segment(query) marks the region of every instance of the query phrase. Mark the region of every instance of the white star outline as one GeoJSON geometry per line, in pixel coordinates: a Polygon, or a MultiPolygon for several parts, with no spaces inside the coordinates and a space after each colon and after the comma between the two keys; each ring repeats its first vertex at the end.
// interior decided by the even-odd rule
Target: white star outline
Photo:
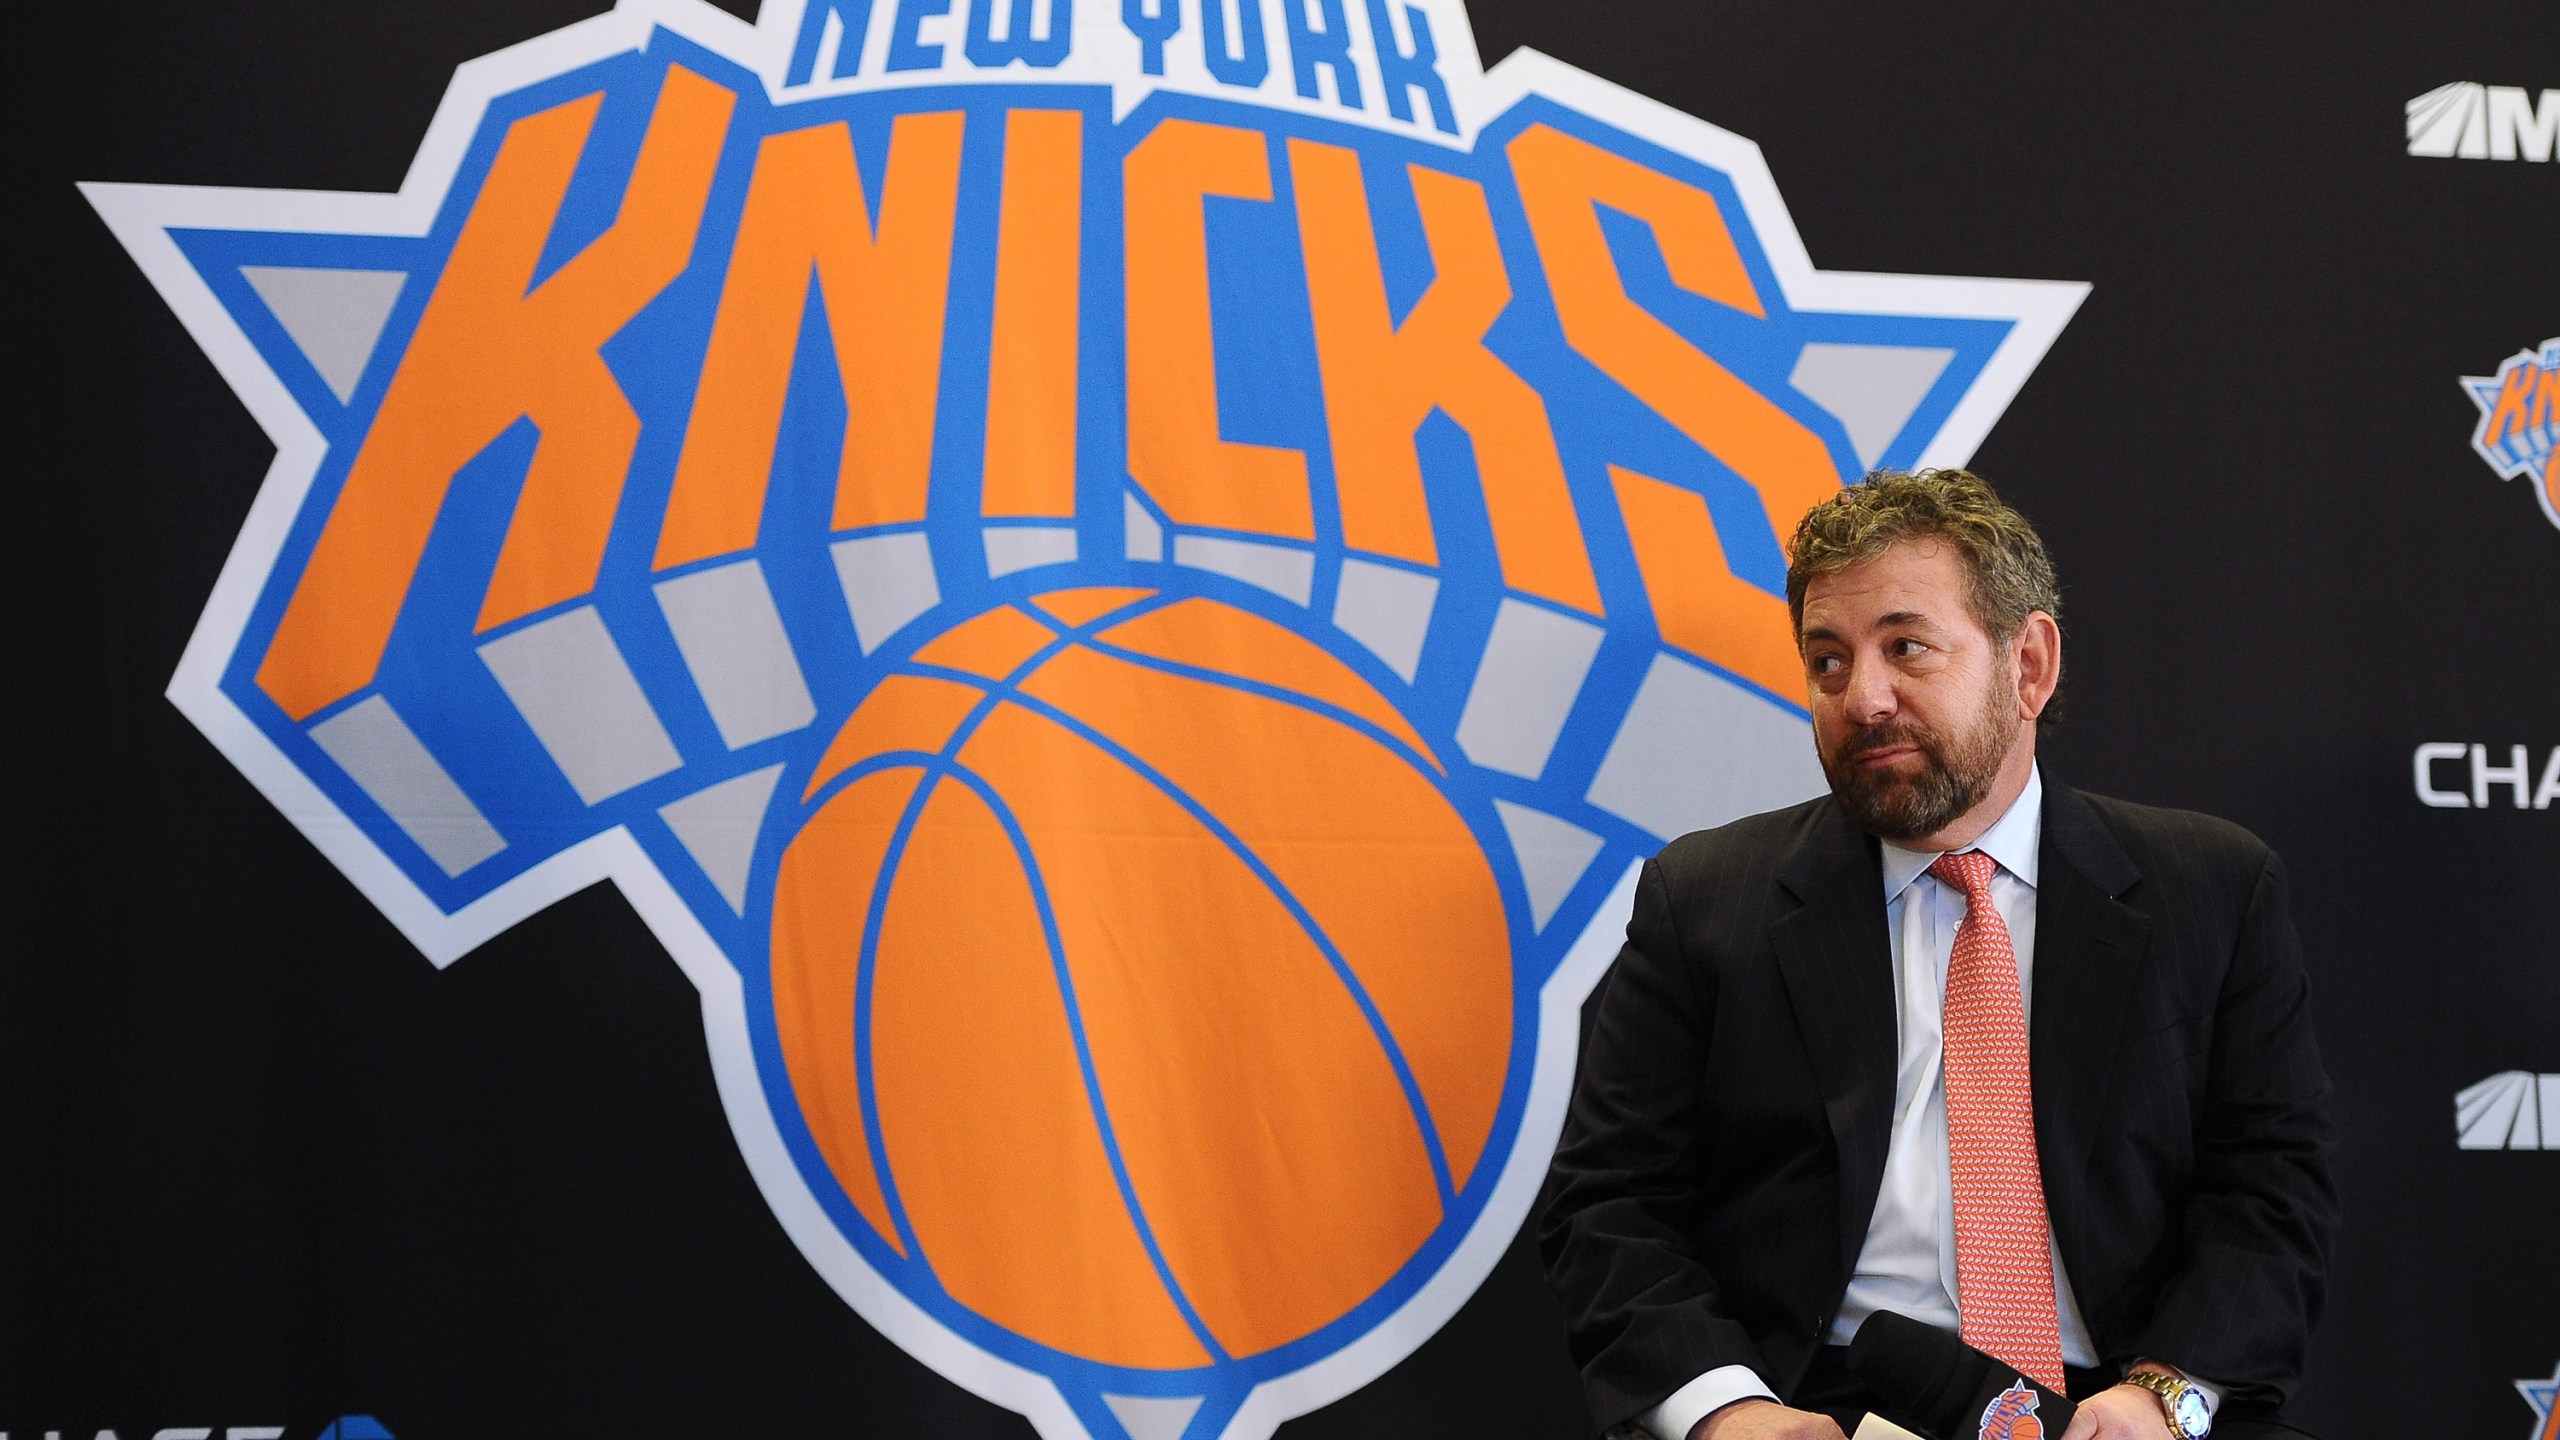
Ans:
{"type": "Polygon", "coordinates": [[[2550,1440],[2554,1432],[2555,1408],[2560,1408],[2560,1363],[2556,1363],[2549,1379],[2518,1379],[2512,1382],[2521,1398],[2535,1413],[2535,1420],[2526,1440],[2550,1440]]]}

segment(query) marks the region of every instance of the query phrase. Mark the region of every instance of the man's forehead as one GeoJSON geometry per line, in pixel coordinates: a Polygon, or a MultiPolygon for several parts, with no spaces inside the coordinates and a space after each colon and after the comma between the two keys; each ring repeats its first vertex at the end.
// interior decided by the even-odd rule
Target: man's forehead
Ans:
{"type": "Polygon", "coordinates": [[[1870,625],[1906,623],[1916,620],[1952,623],[1969,615],[1964,564],[1954,545],[1931,539],[1901,540],[1873,558],[1808,580],[1804,603],[1806,628],[1814,628],[1817,611],[1832,624],[1846,622],[1862,628],[1870,625]]]}

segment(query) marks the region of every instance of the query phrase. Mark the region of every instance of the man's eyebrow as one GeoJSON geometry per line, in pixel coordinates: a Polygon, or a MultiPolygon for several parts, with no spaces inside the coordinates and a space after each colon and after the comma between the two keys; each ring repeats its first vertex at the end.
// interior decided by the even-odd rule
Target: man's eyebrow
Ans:
{"type": "MultiPolygon", "coordinates": [[[[1937,631],[1944,629],[1935,619],[1923,612],[1904,610],[1889,613],[1877,618],[1868,628],[1870,632],[1916,628],[1937,631]]],[[[1806,642],[1821,640],[1841,641],[1844,637],[1838,631],[1827,625],[1815,625],[1801,631],[1801,639],[1806,642]]]]}

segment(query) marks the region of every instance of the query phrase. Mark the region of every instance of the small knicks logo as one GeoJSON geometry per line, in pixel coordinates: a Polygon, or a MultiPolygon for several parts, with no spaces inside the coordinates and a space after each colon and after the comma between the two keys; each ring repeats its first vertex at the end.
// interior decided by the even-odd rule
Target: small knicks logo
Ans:
{"type": "Polygon", "coordinates": [[[2535,1419],[2527,1440],[2560,1440],[2560,1365],[2555,1365],[2551,1377],[2519,1379],[2513,1382],[2521,1398],[2534,1411],[2535,1419]]]}
{"type": "Polygon", "coordinates": [[[1976,1440],[2043,1440],[2045,1428],[2039,1414],[2040,1396],[2021,1380],[2002,1391],[1984,1411],[1976,1440]]]}
{"type": "Polygon", "coordinates": [[[1805,509],[1869,467],[1962,463],[2086,293],[2079,284],[1817,272],[1752,144],[1532,53],[1483,71],[1456,0],[1244,5],[776,0],[752,25],[695,0],[629,0],[611,13],[463,66],[396,196],[92,184],[91,200],[277,443],[278,457],[169,690],[174,701],[438,965],[594,881],[614,880],[700,991],[719,1088],[742,1155],[799,1250],[852,1307],[917,1358],[1060,1440],[1251,1440],[1381,1374],[1454,1313],[1517,1231],[1561,1123],[1581,999],[1614,950],[1637,861],[1671,835],[1820,792],[1784,608],[1782,540],[1805,509]]]}
{"type": "Polygon", "coordinates": [[[2524,349],[2505,361],[2494,376],[2462,378],[2461,384],[2481,414],[2472,435],[2472,446],[2502,479],[2528,478],[2547,519],[2560,526],[2560,467],[2553,462],[2554,449],[2560,449],[2560,336],[2544,341],[2539,352],[2524,349]]]}

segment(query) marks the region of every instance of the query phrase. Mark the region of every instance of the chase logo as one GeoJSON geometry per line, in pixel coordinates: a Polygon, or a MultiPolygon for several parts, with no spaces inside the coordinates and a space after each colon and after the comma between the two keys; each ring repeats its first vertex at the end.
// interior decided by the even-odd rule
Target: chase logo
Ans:
{"type": "Polygon", "coordinates": [[[396,196],[91,185],[91,199],[278,444],[277,461],[171,687],[172,699],[439,965],[571,891],[612,878],[700,989],[718,1082],[741,1150],[784,1227],[846,1301],[921,1361],[1062,1437],[1256,1437],[1367,1382],[1424,1340],[1477,1286],[1529,1208],[1561,1120],[1580,1001],[1613,950],[1636,862],[1670,835],[1819,792],[1784,611],[1781,541],[1805,509],[1866,468],[1963,462],[2069,317],[2084,285],[1815,272],[1752,145],[1532,53],[1483,72],[1455,1],[776,3],[752,26],[691,0],[645,0],[463,67],[396,196]]]}
{"type": "Polygon", "coordinates": [[[2462,386],[2481,414],[2471,439],[2474,450],[2504,479],[2529,476],[2541,508],[2554,525],[2560,525],[2560,467],[2553,463],[2554,450],[2560,448],[2560,337],[2546,340],[2539,351],[2523,350],[2505,360],[2493,377],[2462,377],[2462,386]]]}

